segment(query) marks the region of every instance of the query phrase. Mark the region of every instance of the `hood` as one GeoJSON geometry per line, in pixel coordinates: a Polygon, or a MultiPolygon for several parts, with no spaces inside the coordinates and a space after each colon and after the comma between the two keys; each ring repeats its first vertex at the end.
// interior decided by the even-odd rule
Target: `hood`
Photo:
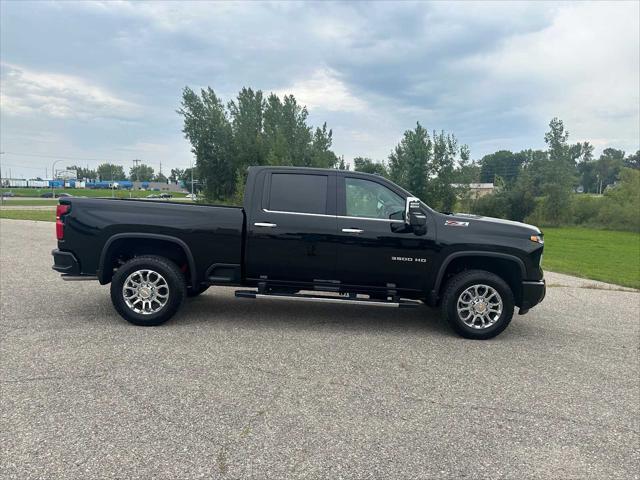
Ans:
{"type": "Polygon", "coordinates": [[[477,223],[488,227],[492,225],[507,227],[513,227],[519,230],[529,232],[530,234],[539,235],[543,232],[536,226],[520,222],[496,218],[464,213],[445,214],[445,220],[452,220],[462,222],[469,222],[469,227],[473,223],[477,223]]]}

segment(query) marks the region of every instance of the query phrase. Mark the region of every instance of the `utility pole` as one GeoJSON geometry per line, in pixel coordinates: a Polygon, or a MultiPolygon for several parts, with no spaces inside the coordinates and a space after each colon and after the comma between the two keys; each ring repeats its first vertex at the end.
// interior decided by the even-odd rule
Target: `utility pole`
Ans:
{"type": "Polygon", "coordinates": [[[1,159],[3,154],[4,156],[4,152],[0,151],[0,205],[3,205],[4,201],[4,196],[2,190],[3,187],[1,169],[1,159]]]}
{"type": "Polygon", "coordinates": [[[191,160],[191,169],[190,167],[191,175],[191,197],[192,201],[195,201],[194,196],[194,184],[193,169],[194,171],[193,164],[193,160],[191,160]]]}
{"type": "MultiPolygon", "coordinates": [[[[136,182],[140,183],[139,182],[139,165],[141,161],[142,160],[137,159],[133,159],[134,167],[136,174],[136,182]]],[[[140,184],[138,187],[140,188],[140,184]]]]}

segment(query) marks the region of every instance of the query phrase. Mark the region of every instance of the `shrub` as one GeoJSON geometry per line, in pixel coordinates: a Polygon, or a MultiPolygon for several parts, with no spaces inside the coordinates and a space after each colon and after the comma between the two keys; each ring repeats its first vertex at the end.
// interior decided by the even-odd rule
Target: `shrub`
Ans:
{"type": "Polygon", "coordinates": [[[592,225],[596,224],[603,206],[603,198],[585,194],[581,195],[574,195],[571,202],[571,215],[572,223],[578,225],[592,225]]]}
{"type": "Polygon", "coordinates": [[[474,201],[471,206],[471,213],[479,215],[501,218],[507,218],[509,213],[509,205],[507,197],[502,193],[497,193],[484,196],[474,201]]]}

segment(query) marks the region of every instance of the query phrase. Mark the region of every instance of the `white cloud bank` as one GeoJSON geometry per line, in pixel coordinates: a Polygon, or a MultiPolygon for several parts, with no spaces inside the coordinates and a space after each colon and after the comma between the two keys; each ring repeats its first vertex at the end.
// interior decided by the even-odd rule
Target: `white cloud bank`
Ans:
{"type": "Polygon", "coordinates": [[[114,94],[77,76],[30,70],[20,66],[2,63],[2,90],[0,94],[0,105],[4,115],[25,116],[36,114],[61,119],[86,119],[102,117],[122,117],[126,118],[135,115],[138,108],[135,104],[121,99],[114,94]]]}
{"type": "Polygon", "coordinates": [[[284,88],[273,91],[280,96],[293,94],[298,102],[310,109],[317,109],[329,111],[356,112],[361,112],[367,109],[367,103],[353,94],[348,87],[340,78],[337,72],[328,68],[322,68],[314,71],[310,76],[298,79],[289,86],[284,88]]]}

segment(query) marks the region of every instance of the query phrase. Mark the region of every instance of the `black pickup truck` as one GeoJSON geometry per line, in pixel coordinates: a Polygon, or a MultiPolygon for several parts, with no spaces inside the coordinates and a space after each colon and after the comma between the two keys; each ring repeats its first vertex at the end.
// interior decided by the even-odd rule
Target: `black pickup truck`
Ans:
{"type": "Polygon", "coordinates": [[[235,295],[246,298],[287,298],[305,301],[329,301],[367,305],[411,307],[424,303],[441,307],[445,318],[456,332],[468,338],[488,339],[502,332],[510,322],[516,305],[521,315],[544,299],[545,284],[541,267],[543,237],[539,228],[521,223],[469,215],[438,213],[386,178],[357,172],[289,167],[253,167],[249,169],[243,207],[237,207],[119,199],[61,198],[57,210],[56,232],[59,246],[53,251],[54,267],[67,280],[97,279],[101,284],[111,283],[111,299],[118,313],[134,325],[159,325],[175,314],[185,297],[198,295],[212,285],[245,287],[235,295]]]}

